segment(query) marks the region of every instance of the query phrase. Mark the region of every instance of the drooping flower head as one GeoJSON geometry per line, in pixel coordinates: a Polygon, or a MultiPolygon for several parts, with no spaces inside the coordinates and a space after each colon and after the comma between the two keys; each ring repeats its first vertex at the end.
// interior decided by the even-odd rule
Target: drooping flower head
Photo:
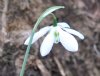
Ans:
{"type": "MultiPolygon", "coordinates": [[[[58,24],[57,22],[57,26],[47,26],[41,29],[37,32],[35,33],[32,41],[32,44],[36,41],[41,37],[45,35],[46,33],[47,35],[44,39],[42,44],[41,45],[40,49],[40,53],[42,56],[46,56],[50,52],[52,48],[54,43],[56,44],[60,42],[64,47],[66,50],[71,51],[73,52],[78,51],[78,43],[74,36],[72,35],[75,35],[79,37],[80,39],[84,39],[84,36],[82,34],[75,30],[71,29],[69,25],[67,23],[63,22],[59,22],[58,24]]],[[[27,45],[28,45],[30,38],[31,37],[28,37],[24,44],[27,45]]]]}

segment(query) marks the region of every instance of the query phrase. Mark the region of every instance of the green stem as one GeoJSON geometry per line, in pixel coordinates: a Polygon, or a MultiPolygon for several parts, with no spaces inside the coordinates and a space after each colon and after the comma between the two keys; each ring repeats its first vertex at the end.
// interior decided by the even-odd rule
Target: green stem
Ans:
{"type": "Polygon", "coordinates": [[[20,71],[20,76],[23,76],[24,74],[26,63],[28,59],[29,53],[31,46],[32,40],[35,32],[39,24],[36,22],[36,23],[32,31],[32,32],[28,45],[28,47],[27,47],[24,59],[22,66],[21,73],[20,71]]]}
{"type": "Polygon", "coordinates": [[[34,29],[32,32],[32,35],[31,35],[29,43],[27,48],[26,51],[24,59],[22,66],[21,73],[20,71],[20,76],[23,76],[24,74],[26,64],[28,57],[31,45],[32,40],[34,35],[34,29]]]}
{"type": "Polygon", "coordinates": [[[24,59],[22,66],[21,73],[20,71],[20,76],[23,76],[24,74],[26,64],[29,54],[29,53],[31,46],[33,37],[36,30],[39,24],[39,23],[36,22],[36,23],[32,31],[32,32],[28,45],[28,47],[27,47],[24,59]]]}
{"type": "Polygon", "coordinates": [[[56,16],[52,13],[51,14],[53,17],[53,26],[56,27],[57,25],[57,20],[56,16]]]}

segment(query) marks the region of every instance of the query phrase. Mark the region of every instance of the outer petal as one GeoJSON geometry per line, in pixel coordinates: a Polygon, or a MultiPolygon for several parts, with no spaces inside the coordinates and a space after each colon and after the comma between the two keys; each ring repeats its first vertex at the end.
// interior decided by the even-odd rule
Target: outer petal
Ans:
{"type": "Polygon", "coordinates": [[[69,33],[77,36],[81,39],[84,39],[84,36],[79,32],[75,30],[66,28],[63,28],[65,31],[69,33]]]}
{"type": "Polygon", "coordinates": [[[78,44],[75,38],[73,38],[75,37],[70,34],[66,32],[61,29],[59,29],[60,36],[59,34],[61,44],[65,47],[65,49],[69,50],[67,51],[72,51],[73,52],[78,51],[78,44]]]}
{"type": "MultiPolygon", "coordinates": [[[[36,33],[34,35],[32,42],[32,44],[36,41],[41,37],[47,33],[51,28],[52,27],[49,26],[45,27],[41,29],[36,33]]],[[[25,43],[23,44],[28,45],[30,39],[30,35],[25,42],[25,43]]]]}
{"type": "Polygon", "coordinates": [[[41,45],[40,50],[40,54],[43,56],[47,56],[45,55],[49,54],[50,50],[51,51],[54,41],[54,34],[52,33],[55,33],[51,30],[49,34],[47,35],[43,41],[43,43],[41,45]]]}
{"type": "Polygon", "coordinates": [[[62,28],[70,28],[70,27],[67,23],[63,22],[60,22],[56,24],[62,28]]]}

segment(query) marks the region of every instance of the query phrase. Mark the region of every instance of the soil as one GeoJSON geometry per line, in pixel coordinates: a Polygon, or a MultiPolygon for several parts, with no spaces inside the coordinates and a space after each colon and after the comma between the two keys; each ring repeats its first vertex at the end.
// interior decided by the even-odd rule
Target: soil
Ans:
{"type": "MultiPolygon", "coordinates": [[[[79,38],[75,37],[79,43],[79,47],[78,52],[73,53],[73,52],[66,51],[63,46],[59,43],[54,45],[50,54],[44,57],[41,57],[39,50],[44,37],[41,38],[36,42],[32,45],[26,67],[24,76],[100,76],[100,1],[98,0],[0,0],[0,76],[19,76],[24,56],[27,46],[23,44],[27,37],[30,35],[36,21],[43,11],[52,6],[59,5],[65,6],[65,8],[53,12],[57,17],[59,22],[64,22],[68,23],[71,27],[72,28],[80,32],[85,36],[85,40],[80,40],[79,38]]],[[[37,30],[37,31],[41,28],[48,25],[52,24],[52,18],[53,17],[49,16],[42,21],[37,30]]]]}

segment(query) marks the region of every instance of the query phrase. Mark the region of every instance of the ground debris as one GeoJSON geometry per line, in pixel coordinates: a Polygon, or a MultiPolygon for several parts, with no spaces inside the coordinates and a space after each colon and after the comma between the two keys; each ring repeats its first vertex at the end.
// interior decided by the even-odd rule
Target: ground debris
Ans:
{"type": "MultiPolygon", "coordinates": [[[[30,55],[28,59],[26,67],[24,76],[100,76],[100,1],[98,0],[0,0],[0,76],[19,76],[20,71],[27,45],[26,47],[23,43],[30,34],[33,27],[37,19],[44,10],[51,6],[56,5],[64,5],[65,9],[58,10],[54,13],[57,17],[59,22],[64,21],[62,22],[67,22],[71,27],[81,32],[85,37],[86,38],[82,41],[80,40],[76,37],[79,43],[79,51],[75,53],[72,53],[65,50],[61,45],[62,44],[55,45],[50,53],[50,54],[45,57],[41,57],[39,52],[40,46],[44,38],[44,37],[40,39],[33,45],[32,46],[30,51],[30,55]]],[[[41,23],[38,29],[37,30],[47,25],[53,24],[52,23],[52,17],[48,16],[41,23]]]]}

